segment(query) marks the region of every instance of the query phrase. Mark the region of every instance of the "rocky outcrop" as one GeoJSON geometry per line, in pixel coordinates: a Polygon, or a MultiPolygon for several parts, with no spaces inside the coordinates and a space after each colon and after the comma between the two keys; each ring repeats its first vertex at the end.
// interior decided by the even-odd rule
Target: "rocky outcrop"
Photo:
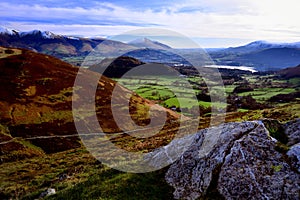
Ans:
{"type": "MultiPolygon", "coordinates": [[[[199,131],[197,134],[180,140],[193,140],[187,151],[175,162],[170,167],[165,178],[168,183],[175,188],[174,195],[174,199],[195,199],[199,198],[220,199],[299,199],[300,189],[300,176],[295,168],[289,165],[289,159],[284,155],[276,151],[276,146],[277,140],[273,139],[263,124],[259,122],[245,122],[241,123],[230,123],[220,126],[199,131]]],[[[290,154],[299,157],[299,148],[294,150],[290,149],[290,154]]],[[[169,148],[179,141],[176,141],[169,144],[169,148]]],[[[168,147],[163,148],[168,149],[168,147]]]]}
{"type": "Polygon", "coordinates": [[[300,174],[300,143],[297,144],[291,147],[289,151],[288,150],[287,154],[290,160],[292,167],[294,167],[300,174]]]}
{"type": "Polygon", "coordinates": [[[260,125],[242,138],[234,142],[229,154],[225,157],[225,161],[222,166],[218,182],[218,191],[227,199],[299,199],[299,186],[298,184],[300,180],[299,174],[295,173],[287,163],[281,154],[275,150],[275,143],[268,135],[265,128],[260,125]]]}
{"type": "Polygon", "coordinates": [[[47,190],[41,193],[39,198],[44,198],[44,197],[56,194],[56,190],[52,188],[48,188],[47,190]]]}
{"type": "Polygon", "coordinates": [[[285,133],[286,134],[288,138],[288,141],[287,145],[290,146],[294,145],[298,143],[300,143],[300,119],[298,119],[287,123],[284,125],[285,133]]]}

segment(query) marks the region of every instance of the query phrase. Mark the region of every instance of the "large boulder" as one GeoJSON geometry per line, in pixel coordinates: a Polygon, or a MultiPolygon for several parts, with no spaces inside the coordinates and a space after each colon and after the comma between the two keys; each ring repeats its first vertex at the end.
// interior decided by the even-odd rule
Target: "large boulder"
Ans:
{"type": "Polygon", "coordinates": [[[290,160],[292,167],[294,167],[300,174],[300,143],[297,144],[291,147],[289,151],[288,150],[287,154],[290,160]]]}
{"type": "Polygon", "coordinates": [[[290,146],[294,145],[298,143],[300,143],[300,119],[296,119],[296,120],[291,121],[287,123],[284,125],[285,133],[286,134],[288,138],[288,142],[287,145],[290,146]]]}
{"type": "MultiPolygon", "coordinates": [[[[242,123],[230,123],[217,127],[202,130],[193,136],[189,136],[189,141],[192,137],[193,141],[187,151],[175,162],[170,167],[165,177],[167,182],[175,188],[174,195],[174,199],[192,199],[203,198],[226,199],[299,199],[300,187],[300,176],[296,169],[289,165],[286,156],[276,151],[276,140],[271,137],[268,131],[261,122],[244,122],[242,123]]],[[[170,142],[169,146],[174,145],[170,142]]]]}
{"type": "Polygon", "coordinates": [[[235,141],[228,155],[226,156],[219,175],[218,184],[218,191],[227,199],[298,199],[300,190],[299,183],[300,179],[299,174],[295,173],[285,160],[282,154],[281,154],[275,150],[275,143],[268,135],[268,133],[264,127],[260,125],[248,134],[243,136],[241,139],[235,141]]]}

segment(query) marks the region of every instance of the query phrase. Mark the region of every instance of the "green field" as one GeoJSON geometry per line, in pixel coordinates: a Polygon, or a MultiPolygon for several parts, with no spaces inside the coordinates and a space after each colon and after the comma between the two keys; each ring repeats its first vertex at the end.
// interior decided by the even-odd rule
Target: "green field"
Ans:
{"type": "Polygon", "coordinates": [[[260,89],[255,89],[254,91],[239,93],[240,96],[246,96],[250,95],[251,96],[258,101],[263,102],[267,100],[276,95],[281,94],[289,94],[293,92],[296,92],[296,89],[294,88],[258,88],[260,89]]]}
{"type": "MultiPolygon", "coordinates": [[[[243,75],[239,81],[237,81],[230,85],[220,86],[213,86],[213,91],[209,91],[203,78],[195,76],[188,77],[160,76],[134,77],[128,77],[120,79],[114,79],[122,85],[135,92],[142,97],[147,99],[152,100],[161,105],[168,108],[176,108],[177,112],[179,109],[185,114],[189,114],[185,112],[191,108],[198,105],[204,108],[209,108],[212,106],[210,102],[198,100],[198,103],[194,101],[197,97],[195,96],[204,92],[207,95],[216,94],[216,96],[223,94],[227,96],[233,93],[234,89],[239,86],[244,84],[249,85],[255,90],[253,91],[238,93],[236,94],[241,97],[251,95],[258,103],[268,103],[268,100],[272,97],[279,94],[289,94],[300,90],[297,86],[300,81],[299,77],[288,80],[279,79],[272,75],[259,76],[257,75],[243,75]]],[[[215,102],[214,107],[222,109],[226,108],[226,103],[221,103],[215,102]]],[[[237,112],[244,112],[247,110],[240,108],[237,112]]],[[[274,103],[274,105],[280,106],[280,103],[274,103]]]]}
{"type": "Polygon", "coordinates": [[[134,77],[118,79],[114,79],[119,82],[118,83],[135,92],[142,97],[151,100],[157,101],[157,103],[165,107],[169,108],[174,107],[184,109],[189,109],[195,106],[200,105],[204,107],[210,107],[211,103],[202,101],[197,102],[196,94],[202,91],[194,85],[199,83],[201,83],[202,79],[198,77],[185,78],[181,77],[172,77],[164,76],[160,77],[154,76],[150,76],[145,79],[141,79],[140,77],[134,77]],[[193,82],[187,82],[191,80],[193,82]]]}

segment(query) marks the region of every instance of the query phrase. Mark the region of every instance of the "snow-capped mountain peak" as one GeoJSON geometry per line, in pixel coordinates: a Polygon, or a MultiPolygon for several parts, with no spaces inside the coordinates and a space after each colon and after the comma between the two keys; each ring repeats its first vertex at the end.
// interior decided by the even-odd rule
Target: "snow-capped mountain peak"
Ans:
{"type": "Polygon", "coordinates": [[[246,45],[245,46],[245,47],[258,48],[274,48],[295,47],[299,48],[300,46],[300,42],[290,43],[277,43],[271,42],[260,40],[259,41],[255,41],[250,43],[246,45]]]}
{"type": "Polygon", "coordinates": [[[53,39],[59,37],[60,37],[60,36],[53,33],[49,31],[33,30],[31,31],[26,32],[22,32],[18,35],[20,35],[20,37],[24,37],[30,35],[39,35],[44,38],[47,39],[53,39]]]}
{"type": "Polygon", "coordinates": [[[1,26],[0,27],[0,34],[1,34],[16,35],[19,31],[11,29],[1,26]]]}
{"type": "Polygon", "coordinates": [[[274,44],[272,44],[268,42],[263,40],[258,40],[260,41],[255,41],[250,43],[244,46],[247,47],[255,48],[264,47],[269,47],[273,45],[274,44]]]}

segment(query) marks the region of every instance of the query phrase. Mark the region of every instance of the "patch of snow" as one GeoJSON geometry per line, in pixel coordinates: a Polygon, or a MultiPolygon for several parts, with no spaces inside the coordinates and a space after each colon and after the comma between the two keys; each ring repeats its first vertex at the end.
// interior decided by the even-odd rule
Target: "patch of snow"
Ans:
{"type": "Polygon", "coordinates": [[[66,36],[67,39],[76,40],[81,40],[77,37],[69,36],[66,36]]]}
{"type": "Polygon", "coordinates": [[[18,31],[11,29],[1,26],[0,27],[0,34],[3,34],[14,35],[18,33],[18,31]]]}
{"type": "Polygon", "coordinates": [[[53,33],[49,31],[33,30],[31,31],[25,32],[21,32],[20,35],[22,37],[30,35],[41,35],[43,38],[48,39],[53,39],[57,37],[58,36],[53,33]]]}
{"type": "Polygon", "coordinates": [[[42,34],[43,37],[48,39],[52,39],[56,37],[56,35],[49,31],[43,31],[42,34]]]}
{"type": "Polygon", "coordinates": [[[300,42],[290,43],[283,43],[269,42],[261,40],[262,41],[257,41],[247,44],[246,47],[257,48],[286,48],[284,47],[288,48],[297,47],[295,48],[300,48],[300,42]]]}

